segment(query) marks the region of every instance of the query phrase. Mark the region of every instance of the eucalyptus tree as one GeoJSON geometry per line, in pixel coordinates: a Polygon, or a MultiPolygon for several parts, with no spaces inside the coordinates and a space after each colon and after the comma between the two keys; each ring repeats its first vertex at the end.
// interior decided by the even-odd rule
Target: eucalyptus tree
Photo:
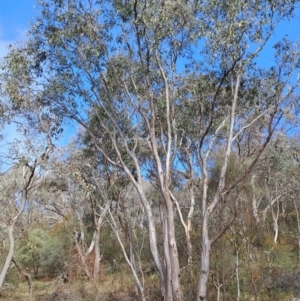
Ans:
{"type": "Polygon", "coordinates": [[[267,220],[268,214],[270,211],[273,221],[274,243],[277,243],[279,232],[279,224],[278,222],[280,214],[288,215],[290,212],[295,210],[297,216],[297,205],[294,200],[297,199],[299,187],[298,183],[299,171],[298,160],[297,156],[298,144],[297,139],[291,135],[286,134],[285,131],[281,131],[269,145],[265,153],[261,158],[259,166],[256,171],[251,180],[252,194],[253,214],[257,224],[267,226],[267,220]]]}
{"type": "MultiPolygon", "coordinates": [[[[51,164],[49,164],[49,170],[40,188],[34,195],[36,203],[42,208],[45,219],[49,220],[49,225],[58,227],[63,225],[69,238],[74,243],[76,254],[80,263],[78,268],[91,280],[96,279],[99,274],[100,261],[101,257],[100,250],[100,229],[104,222],[109,203],[103,204],[99,198],[99,194],[98,189],[102,179],[99,170],[95,168],[95,157],[85,155],[80,147],[76,148],[72,143],[65,148],[57,149],[57,151],[52,157],[51,164]],[[93,253],[94,263],[93,267],[87,263],[93,253]]],[[[72,263],[69,257],[68,262],[72,263]]]]}
{"type": "Polygon", "coordinates": [[[9,169],[0,173],[0,181],[1,193],[0,197],[1,211],[1,215],[0,220],[1,226],[7,230],[9,242],[9,250],[1,270],[0,277],[0,288],[2,287],[9,267],[13,259],[15,247],[15,237],[14,233],[16,224],[20,221],[20,218],[24,212],[32,191],[38,187],[43,181],[43,177],[45,173],[46,160],[53,148],[50,136],[48,138],[48,143],[46,151],[43,145],[40,149],[37,147],[33,149],[30,141],[28,144],[22,145],[19,140],[18,152],[21,156],[17,156],[9,169]],[[27,149],[22,149],[22,146],[27,149]]]}
{"type": "Polygon", "coordinates": [[[73,120],[86,130],[92,144],[111,168],[115,168],[127,178],[135,188],[148,220],[149,243],[161,284],[161,290],[165,300],[183,300],[183,292],[180,282],[180,270],[175,229],[175,205],[184,202],[174,197],[175,184],[174,175],[184,169],[190,188],[190,209],[186,222],[182,219],[186,231],[188,248],[191,249],[189,236],[190,226],[189,222],[193,217],[195,178],[201,178],[201,230],[199,234],[201,245],[201,264],[197,292],[197,300],[207,300],[207,289],[211,245],[222,236],[235,219],[240,199],[245,189],[244,183],[269,141],[279,123],[285,116],[286,109],[294,99],[298,80],[294,75],[299,66],[298,46],[286,39],[274,45],[276,65],[269,69],[258,66],[255,61],[278,25],[285,18],[293,18],[296,1],[237,1],[226,2],[206,1],[202,2],[194,1],[94,0],[79,1],[71,0],[51,0],[39,2],[40,16],[31,27],[28,43],[19,49],[13,50],[7,56],[6,73],[17,70],[28,80],[6,87],[17,105],[22,106],[24,97],[28,91],[35,91],[34,101],[59,120],[64,118],[73,120]],[[162,237],[162,251],[158,245],[157,222],[154,217],[150,201],[144,189],[143,182],[152,180],[159,187],[162,237]],[[209,227],[216,209],[222,201],[227,205],[231,214],[217,232],[211,234],[209,227]],[[244,169],[237,177],[228,181],[228,163],[232,152],[238,152],[244,169]],[[221,163],[214,191],[209,192],[210,166],[214,164],[214,151],[221,153],[221,163]],[[240,150],[239,146],[252,139],[248,146],[254,151],[240,150]],[[254,128],[256,133],[255,142],[251,137],[254,128]]]}
{"type": "Polygon", "coordinates": [[[111,186],[106,186],[107,183],[110,183],[110,177],[105,178],[107,175],[97,168],[97,159],[89,153],[89,157],[82,149],[78,149],[69,155],[68,163],[66,164],[61,163],[60,168],[68,183],[68,198],[69,204],[75,214],[78,221],[79,228],[76,232],[75,243],[78,254],[84,267],[85,272],[90,279],[95,279],[99,276],[101,255],[100,250],[100,238],[101,228],[104,224],[109,207],[111,205],[112,199],[106,200],[108,199],[103,200],[103,195],[102,191],[109,193],[114,184],[112,180],[111,186]],[[88,226],[84,224],[84,220],[89,223],[93,233],[88,245],[88,239],[85,239],[85,229],[88,226]],[[94,256],[94,261],[92,273],[89,269],[86,263],[86,258],[93,252],[94,256]]]}
{"type": "MultiPolygon", "coordinates": [[[[0,273],[0,287],[2,287],[7,272],[14,255],[15,243],[14,229],[16,225],[26,208],[29,210],[28,202],[33,192],[43,181],[46,172],[49,157],[54,148],[52,141],[55,125],[54,119],[50,120],[49,115],[40,105],[35,102],[35,92],[28,88],[29,74],[25,73],[19,74],[16,66],[10,65],[10,72],[5,72],[5,63],[0,62],[3,70],[0,74],[1,83],[0,88],[1,122],[3,127],[12,124],[15,138],[11,141],[2,140],[2,144],[6,150],[1,152],[1,161],[4,167],[1,171],[0,176],[1,194],[0,198],[1,206],[1,224],[7,231],[9,242],[9,250],[0,273]],[[23,87],[22,92],[15,88],[15,83],[23,87]]],[[[16,59],[20,59],[19,55],[16,59]]]]}
{"type": "Polygon", "coordinates": [[[27,196],[27,191],[31,186],[31,181],[33,174],[31,173],[28,178],[22,179],[21,173],[17,174],[15,170],[11,170],[6,173],[1,175],[1,208],[2,206],[1,224],[3,228],[6,228],[8,234],[9,242],[9,250],[2,268],[0,276],[0,288],[3,285],[5,278],[7,272],[13,257],[15,245],[14,230],[15,225],[21,214],[23,213],[27,196]],[[21,194],[20,199],[18,199],[18,194],[21,194]],[[23,179],[24,183],[21,183],[23,179]]]}

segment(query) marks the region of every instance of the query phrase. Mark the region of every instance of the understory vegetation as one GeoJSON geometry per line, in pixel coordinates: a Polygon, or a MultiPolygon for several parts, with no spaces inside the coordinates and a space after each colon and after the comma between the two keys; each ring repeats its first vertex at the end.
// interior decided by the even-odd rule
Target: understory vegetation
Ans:
{"type": "MultiPolygon", "coordinates": [[[[264,226],[255,224],[254,218],[246,212],[245,219],[234,225],[215,245],[212,250],[210,278],[208,290],[210,300],[236,300],[239,286],[240,294],[239,300],[297,300],[300,296],[299,248],[297,218],[292,204],[287,201],[284,213],[280,212],[278,222],[280,232],[277,245],[274,241],[273,221],[269,210],[264,226]],[[247,225],[247,231],[240,230],[247,225]]],[[[137,297],[130,271],[118,242],[107,224],[103,225],[100,244],[101,254],[100,272],[97,278],[92,281],[88,279],[84,271],[69,230],[69,219],[59,225],[47,227],[43,224],[35,223],[27,231],[20,234],[15,253],[15,260],[31,275],[32,285],[32,300],[136,300],[137,297]]],[[[184,293],[184,300],[194,300],[197,277],[199,270],[199,261],[195,260],[191,267],[187,267],[187,251],[184,241],[184,233],[178,220],[178,248],[182,266],[181,277],[184,293]]],[[[24,275],[17,270],[16,266],[12,263],[7,275],[6,282],[0,296],[0,300],[24,300],[30,298],[29,287],[24,275]]],[[[149,300],[161,300],[158,279],[147,242],[145,242],[142,258],[142,268],[140,272],[144,274],[145,282],[144,286],[149,300]]],[[[91,254],[85,258],[88,269],[93,270],[95,255],[91,254]]],[[[194,256],[196,259],[200,251],[199,242],[194,235],[192,239],[194,247],[194,256]]],[[[129,241],[126,242],[125,229],[121,229],[122,235],[127,249],[129,250],[129,241]]],[[[1,248],[1,260],[4,261],[7,249],[1,248]]],[[[88,225],[85,225],[87,236],[91,235],[88,230],[88,225]]],[[[198,225],[193,225],[195,232],[198,225]]]]}

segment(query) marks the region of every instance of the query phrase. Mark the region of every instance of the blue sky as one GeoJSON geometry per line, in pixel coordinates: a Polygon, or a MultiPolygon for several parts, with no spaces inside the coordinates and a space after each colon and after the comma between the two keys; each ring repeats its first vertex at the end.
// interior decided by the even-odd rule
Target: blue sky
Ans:
{"type": "Polygon", "coordinates": [[[284,21],[280,23],[276,29],[275,33],[270,39],[264,50],[262,52],[259,59],[258,58],[258,63],[267,66],[273,65],[274,61],[273,60],[273,53],[274,51],[272,47],[276,43],[286,36],[290,39],[296,41],[300,39],[300,8],[299,8],[295,11],[299,18],[296,18],[291,21],[284,21]]]}
{"type": "Polygon", "coordinates": [[[34,18],[35,14],[35,10],[34,8],[35,4],[35,0],[0,0],[0,57],[7,52],[7,46],[10,44],[20,40],[24,40],[26,37],[25,33],[29,29],[30,25],[30,20],[34,18]]]}

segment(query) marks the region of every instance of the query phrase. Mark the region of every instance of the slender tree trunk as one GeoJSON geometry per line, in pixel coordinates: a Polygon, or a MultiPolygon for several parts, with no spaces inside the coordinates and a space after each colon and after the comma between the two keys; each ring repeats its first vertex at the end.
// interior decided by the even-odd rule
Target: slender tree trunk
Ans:
{"type": "Polygon", "coordinates": [[[179,279],[180,277],[180,269],[178,255],[177,245],[175,235],[174,217],[173,204],[172,202],[169,194],[167,194],[165,198],[165,199],[167,206],[167,213],[168,235],[168,240],[169,252],[171,267],[171,281],[173,296],[174,301],[181,301],[183,296],[181,287],[179,279]]]}
{"type": "Polygon", "coordinates": [[[277,244],[278,235],[279,231],[278,223],[279,211],[278,197],[276,195],[276,213],[274,212],[273,203],[270,199],[270,204],[271,210],[273,221],[274,238],[274,243],[277,244]]]}
{"type": "Polygon", "coordinates": [[[217,294],[217,301],[220,301],[220,295],[222,284],[220,287],[219,283],[219,281],[217,285],[216,284],[217,294]]]}
{"type": "Polygon", "coordinates": [[[277,244],[278,235],[279,229],[278,224],[278,220],[276,220],[278,219],[274,220],[274,243],[277,244]]]}
{"type": "Polygon", "coordinates": [[[207,301],[207,286],[209,274],[210,251],[211,243],[208,233],[208,218],[206,213],[203,218],[202,227],[202,236],[201,240],[202,244],[201,259],[201,269],[199,278],[198,282],[197,293],[197,301],[207,301]]]}
{"type": "Polygon", "coordinates": [[[161,205],[162,220],[163,230],[163,247],[164,251],[165,267],[165,294],[166,292],[165,299],[167,301],[173,301],[172,278],[171,280],[172,274],[171,261],[169,251],[168,230],[167,215],[166,211],[163,207],[163,205],[161,205]]]}
{"type": "MultiPolygon", "coordinates": [[[[0,274],[0,288],[2,287],[5,279],[6,274],[13,257],[15,245],[14,228],[16,222],[23,212],[25,205],[27,197],[27,191],[30,186],[31,182],[32,179],[34,174],[35,168],[33,168],[30,175],[29,179],[26,184],[25,187],[22,192],[22,196],[21,205],[16,216],[14,218],[10,218],[8,224],[7,228],[9,239],[9,251],[5,261],[4,265],[0,274]]],[[[24,180],[26,180],[25,177],[24,180]]]]}
{"type": "Polygon", "coordinates": [[[146,197],[145,196],[140,184],[133,182],[142,202],[143,205],[146,213],[148,222],[149,240],[150,248],[151,252],[156,268],[157,268],[160,280],[161,290],[162,296],[166,296],[166,274],[165,267],[161,259],[157,246],[157,240],[155,224],[154,218],[151,207],[146,197]]]}
{"type": "Polygon", "coordinates": [[[220,301],[221,289],[223,287],[224,283],[220,284],[219,279],[217,276],[216,281],[214,281],[214,277],[212,277],[212,282],[217,291],[217,301],[220,301]]]}
{"type": "Polygon", "coordinates": [[[96,228],[93,240],[94,244],[94,252],[95,256],[94,260],[94,264],[93,279],[95,279],[98,277],[100,269],[100,260],[101,260],[99,243],[100,239],[101,227],[108,210],[111,203],[109,202],[108,201],[104,209],[98,218],[97,220],[97,215],[94,207],[93,206],[94,218],[94,224],[96,228]]]}
{"type": "Polygon", "coordinates": [[[185,234],[186,234],[187,254],[188,252],[188,264],[189,268],[191,268],[193,263],[192,247],[191,238],[190,231],[191,233],[191,224],[192,223],[188,222],[188,228],[185,234]]]}
{"type": "MultiPolygon", "coordinates": [[[[210,150],[210,146],[204,158],[202,151],[201,153],[202,163],[203,164],[202,169],[204,177],[203,191],[202,210],[202,233],[201,240],[202,244],[201,259],[201,269],[198,282],[197,291],[197,301],[207,301],[207,288],[209,273],[210,251],[211,244],[219,238],[221,237],[228,227],[234,220],[235,216],[232,217],[228,225],[216,235],[216,237],[211,240],[209,239],[208,228],[208,220],[211,213],[213,212],[220,201],[220,198],[225,185],[225,178],[232,146],[235,121],[235,112],[238,98],[238,94],[240,83],[241,75],[242,74],[238,73],[233,91],[234,91],[233,99],[231,107],[230,120],[230,124],[227,141],[226,149],[224,157],[224,161],[221,170],[219,178],[219,182],[217,190],[211,203],[207,208],[207,198],[208,180],[207,165],[206,165],[210,150]]],[[[223,127],[225,120],[224,120],[217,129],[216,133],[223,127]]]]}
{"type": "MultiPolygon", "coordinates": [[[[131,263],[134,270],[137,271],[136,263],[134,254],[133,247],[131,241],[128,243],[130,243],[130,249],[129,247],[130,256],[129,258],[131,263]]],[[[134,283],[134,288],[136,296],[139,296],[139,286],[137,281],[135,277],[133,277],[134,283]]],[[[129,239],[131,240],[131,238],[129,239]]]]}
{"type": "Polygon", "coordinates": [[[189,185],[190,197],[190,201],[191,199],[190,205],[190,209],[188,215],[187,225],[186,238],[188,254],[188,264],[191,268],[193,261],[193,255],[191,237],[192,223],[192,219],[194,211],[195,201],[194,190],[193,183],[192,164],[190,161],[190,157],[189,160],[190,168],[191,172],[189,182],[188,187],[189,185]]]}
{"type": "MultiPolygon", "coordinates": [[[[131,256],[132,252],[130,252],[130,256],[131,258],[128,257],[127,252],[120,236],[119,229],[115,220],[111,212],[108,207],[108,211],[111,219],[111,225],[114,232],[115,233],[118,240],[120,246],[122,250],[124,257],[131,269],[135,283],[139,291],[142,301],[146,301],[146,297],[144,291],[144,287],[140,280],[138,274],[138,270],[137,272],[135,262],[134,258],[132,262],[132,258],[131,256]]],[[[131,250],[132,246],[132,244],[130,247],[131,250]]]]}
{"type": "Polygon", "coordinates": [[[81,244],[78,243],[78,236],[80,236],[81,235],[77,232],[74,238],[75,246],[80,259],[81,260],[83,269],[85,273],[89,280],[92,279],[92,276],[86,263],[85,257],[82,251],[81,244]]]}
{"type": "Polygon", "coordinates": [[[99,275],[100,267],[100,258],[101,260],[99,244],[100,236],[100,227],[96,229],[95,238],[94,255],[95,255],[94,260],[94,264],[93,277],[94,281],[99,275]]]}
{"type": "Polygon", "coordinates": [[[296,213],[297,220],[298,236],[297,234],[298,238],[298,262],[300,262],[300,221],[298,208],[296,203],[295,198],[293,201],[296,213]]]}
{"type": "Polygon", "coordinates": [[[8,270],[13,257],[15,244],[14,229],[15,222],[14,221],[9,224],[7,228],[9,239],[9,251],[6,258],[5,262],[0,275],[0,288],[2,287],[8,270]]]}
{"type": "Polygon", "coordinates": [[[255,175],[252,175],[251,181],[252,191],[252,209],[254,218],[257,223],[258,225],[260,221],[259,213],[258,215],[258,209],[260,202],[260,200],[258,200],[255,194],[256,193],[255,182],[255,175]]]}
{"type": "Polygon", "coordinates": [[[189,268],[192,266],[192,244],[191,239],[192,221],[192,217],[194,209],[194,198],[195,197],[191,196],[191,206],[188,214],[188,218],[187,223],[184,221],[182,213],[178,202],[174,196],[172,195],[173,202],[174,202],[177,208],[180,219],[185,231],[186,242],[187,248],[188,258],[188,262],[189,270],[191,271],[193,270],[189,268]]]}

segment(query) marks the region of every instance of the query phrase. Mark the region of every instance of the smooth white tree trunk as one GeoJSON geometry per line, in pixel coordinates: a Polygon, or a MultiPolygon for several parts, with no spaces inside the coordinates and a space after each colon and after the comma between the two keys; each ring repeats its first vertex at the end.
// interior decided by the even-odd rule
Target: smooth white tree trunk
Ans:
{"type": "Polygon", "coordinates": [[[298,262],[300,262],[300,221],[298,208],[296,202],[295,198],[293,201],[296,213],[297,220],[298,236],[298,262]]]}
{"type": "MultiPolygon", "coordinates": [[[[202,221],[201,244],[202,245],[200,274],[199,276],[197,290],[197,301],[207,301],[207,289],[209,274],[210,252],[211,245],[219,238],[223,235],[229,226],[234,220],[236,215],[232,216],[225,227],[214,237],[210,239],[208,231],[208,223],[211,215],[221,200],[223,191],[225,185],[226,173],[230,156],[232,149],[232,144],[236,136],[233,136],[235,121],[235,116],[241,77],[241,73],[237,74],[235,85],[233,89],[233,97],[229,121],[229,127],[226,147],[225,151],[217,189],[212,201],[208,206],[207,194],[208,188],[208,179],[207,162],[211,148],[214,141],[213,139],[205,155],[201,151],[201,158],[203,167],[202,169],[204,177],[202,203],[202,221]]],[[[223,127],[226,122],[224,119],[217,129],[214,135],[223,127]]],[[[237,201],[239,197],[237,196],[235,200],[235,207],[237,207],[237,201]]],[[[243,190],[241,190],[239,194],[240,196],[243,190]]]]}
{"type": "Polygon", "coordinates": [[[208,231],[208,221],[206,216],[203,217],[202,230],[202,236],[201,243],[202,241],[201,262],[201,269],[199,278],[198,283],[197,297],[197,301],[206,301],[207,299],[207,286],[209,275],[210,252],[211,243],[209,238],[208,231]]]}
{"type": "Polygon", "coordinates": [[[0,288],[2,287],[8,270],[13,257],[15,244],[14,229],[15,222],[13,221],[12,223],[7,226],[7,228],[9,239],[9,251],[6,257],[4,265],[0,274],[0,288]]]}
{"type": "Polygon", "coordinates": [[[101,261],[100,250],[99,244],[100,238],[100,228],[96,230],[95,240],[94,253],[94,264],[93,277],[94,281],[99,276],[100,266],[100,259],[101,261]]]}
{"type": "Polygon", "coordinates": [[[142,301],[146,301],[146,297],[145,295],[143,283],[140,280],[138,275],[138,271],[136,269],[136,265],[133,257],[128,255],[123,242],[120,236],[119,229],[119,228],[111,212],[108,207],[109,216],[110,214],[111,225],[112,229],[116,235],[118,241],[121,248],[126,261],[131,269],[136,287],[138,290],[142,301]]]}

